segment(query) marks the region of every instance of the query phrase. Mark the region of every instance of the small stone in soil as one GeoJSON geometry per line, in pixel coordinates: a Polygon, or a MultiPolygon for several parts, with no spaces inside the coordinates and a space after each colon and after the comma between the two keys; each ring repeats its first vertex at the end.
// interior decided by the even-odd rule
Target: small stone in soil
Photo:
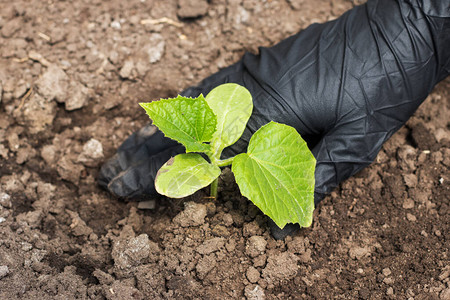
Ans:
{"type": "Polygon", "coordinates": [[[387,295],[393,295],[394,293],[393,288],[391,287],[389,287],[386,292],[387,295]]]}
{"type": "Polygon", "coordinates": [[[142,201],[138,203],[138,209],[147,209],[151,210],[155,208],[156,203],[155,200],[149,200],[147,201],[142,201]]]}
{"type": "Polygon", "coordinates": [[[97,140],[92,138],[83,146],[83,150],[82,152],[78,157],[77,162],[81,162],[87,166],[95,166],[99,159],[102,159],[104,156],[102,143],[97,140]]]}
{"type": "Polygon", "coordinates": [[[1,279],[7,275],[8,275],[9,271],[9,270],[8,266],[4,265],[0,266],[0,279],[1,279]]]}
{"type": "Polygon", "coordinates": [[[392,273],[390,269],[388,268],[384,268],[382,271],[382,272],[384,276],[388,276],[392,273]]]}
{"type": "Polygon", "coordinates": [[[11,198],[9,194],[5,193],[0,193],[0,206],[2,206],[6,208],[11,208],[12,204],[11,202],[11,198]]]}
{"type": "Polygon", "coordinates": [[[265,294],[263,289],[258,285],[249,285],[245,287],[244,293],[247,300],[264,300],[265,298],[265,294]]]}
{"type": "Polygon", "coordinates": [[[26,252],[27,251],[29,251],[33,249],[33,245],[27,242],[22,242],[22,246],[21,249],[26,252]]]}
{"type": "Polygon", "coordinates": [[[165,42],[163,38],[160,34],[154,33],[150,38],[150,43],[144,46],[142,50],[143,51],[148,55],[148,62],[153,64],[154,63],[158,62],[162,57],[164,53],[165,47],[165,42]]]}
{"type": "Polygon", "coordinates": [[[438,129],[434,131],[435,138],[440,144],[443,139],[447,139],[450,140],[450,134],[443,128],[438,128],[438,129]]]}
{"type": "Polygon", "coordinates": [[[120,77],[126,79],[135,79],[136,77],[135,71],[134,73],[135,66],[133,60],[129,59],[130,60],[126,60],[121,69],[119,72],[120,77]]]}

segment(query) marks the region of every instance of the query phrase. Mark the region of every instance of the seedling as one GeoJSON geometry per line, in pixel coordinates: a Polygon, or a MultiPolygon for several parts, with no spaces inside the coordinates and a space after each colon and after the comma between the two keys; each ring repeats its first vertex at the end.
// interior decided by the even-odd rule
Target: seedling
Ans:
{"type": "Polygon", "coordinates": [[[237,84],[228,83],[218,86],[205,97],[189,98],[181,96],[148,103],[140,103],[157,127],[168,137],[184,145],[186,152],[173,157],[160,168],[155,180],[155,185],[157,192],[172,198],[183,198],[211,184],[211,196],[217,197],[217,186],[222,167],[230,165],[242,194],[253,202],[261,211],[267,215],[282,229],[287,223],[297,223],[304,227],[311,226],[314,207],[314,181],[315,160],[305,142],[294,128],[280,123],[270,122],[258,129],[250,139],[247,152],[225,159],[221,158],[222,151],[227,147],[234,144],[241,136],[252,113],[253,107],[252,97],[248,90],[237,84]]]}

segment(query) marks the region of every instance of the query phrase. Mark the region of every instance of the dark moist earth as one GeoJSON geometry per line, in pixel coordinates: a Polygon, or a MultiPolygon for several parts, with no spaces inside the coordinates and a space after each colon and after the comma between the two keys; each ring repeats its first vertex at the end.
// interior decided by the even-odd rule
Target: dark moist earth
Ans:
{"type": "Polygon", "coordinates": [[[286,0],[134,1],[8,1],[0,2],[0,227],[0,299],[349,299],[450,299],[449,217],[450,147],[450,79],[440,83],[408,123],[388,141],[372,165],[344,183],[317,207],[312,227],[282,241],[275,241],[269,234],[266,217],[238,193],[228,169],[222,175],[223,188],[217,201],[208,200],[204,191],[182,201],[147,197],[146,209],[138,209],[138,203],[118,200],[99,188],[96,183],[99,167],[131,132],[149,121],[137,102],[171,96],[235,61],[246,51],[257,52],[257,46],[269,46],[313,23],[332,20],[359,2],[348,1],[286,0]]]}

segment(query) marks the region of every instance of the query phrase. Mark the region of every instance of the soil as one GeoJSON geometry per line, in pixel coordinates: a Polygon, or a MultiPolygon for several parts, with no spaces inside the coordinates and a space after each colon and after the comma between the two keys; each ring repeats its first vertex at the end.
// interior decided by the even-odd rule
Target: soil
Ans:
{"type": "Polygon", "coordinates": [[[147,197],[147,209],[138,209],[138,203],[115,199],[96,184],[99,167],[128,135],[148,122],[137,102],[171,96],[240,58],[245,51],[257,52],[257,46],[269,46],[313,23],[331,20],[360,2],[339,0],[238,0],[188,1],[165,0],[102,1],[98,0],[58,1],[0,1],[0,299],[366,299],[450,299],[450,191],[450,79],[441,82],[407,124],[387,142],[372,165],[341,185],[316,208],[312,227],[282,241],[274,240],[269,233],[266,217],[238,193],[228,169],[220,176],[223,184],[219,199],[212,203],[202,191],[187,199],[175,200],[147,197]]]}

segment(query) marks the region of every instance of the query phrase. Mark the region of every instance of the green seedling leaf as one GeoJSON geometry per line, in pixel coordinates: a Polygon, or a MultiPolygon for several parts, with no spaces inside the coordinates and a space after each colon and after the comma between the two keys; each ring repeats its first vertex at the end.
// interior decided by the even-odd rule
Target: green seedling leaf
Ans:
{"type": "Polygon", "coordinates": [[[232,169],[237,183],[243,195],[249,199],[267,215],[282,229],[287,223],[297,223],[304,227],[311,226],[314,207],[314,173],[316,161],[305,142],[294,128],[274,122],[270,122],[258,130],[252,137],[249,143],[248,152],[237,155],[234,159],[232,169]]]}
{"type": "Polygon", "coordinates": [[[189,153],[177,155],[160,168],[155,179],[155,185],[157,192],[172,198],[181,198],[192,194],[198,190],[211,184],[211,196],[217,197],[217,179],[221,172],[219,166],[232,165],[232,170],[242,194],[248,198],[278,225],[281,229],[288,223],[297,223],[304,227],[311,226],[314,207],[314,173],[316,161],[304,141],[295,129],[289,126],[272,122],[260,128],[250,139],[248,152],[222,160],[221,155],[223,149],[235,143],[242,135],[253,110],[252,97],[248,90],[236,84],[231,83],[217,86],[205,98],[201,95],[196,99],[179,96],[175,98],[141,104],[156,126],[167,136],[183,144],[186,148],[186,152],[203,152],[208,156],[210,163],[199,154],[189,153]]]}
{"type": "Polygon", "coordinates": [[[237,84],[231,83],[223,84],[215,88],[205,97],[208,104],[214,112],[217,117],[217,129],[214,135],[211,143],[216,154],[219,155],[225,147],[229,146],[235,143],[241,136],[252,113],[253,107],[252,97],[249,91],[245,88],[237,84]]]}
{"type": "Polygon", "coordinates": [[[190,195],[202,188],[208,185],[221,174],[220,168],[207,162],[203,157],[195,153],[188,153],[186,154],[180,154],[172,158],[161,167],[157,174],[155,181],[155,187],[157,192],[172,198],[182,198],[190,195]]]}
{"type": "Polygon", "coordinates": [[[210,142],[216,129],[217,122],[217,118],[213,111],[208,105],[202,94],[197,98],[190,98],[179,96],[175,98],[163,99],[159,101],[155,101],[148,103],[140,103],[156,126],[169,138],[176,140],[185,146],[187,152],[205,152],[210,150],[211,146],[203,142],[210,142]]]}

